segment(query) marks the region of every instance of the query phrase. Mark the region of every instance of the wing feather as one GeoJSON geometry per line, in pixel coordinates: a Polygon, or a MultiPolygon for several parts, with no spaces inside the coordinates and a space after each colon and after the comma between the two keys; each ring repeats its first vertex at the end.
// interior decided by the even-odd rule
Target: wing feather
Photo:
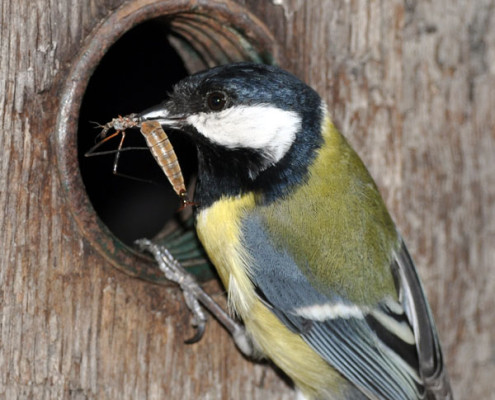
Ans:
{"type": "Polygon", "coordinates": [[[443,399],[448,400],[453,398],[448,375],[444,365],[439,339],[431,310],[427,301],[424,290],[411,257],[403,241],[401,241],[401,247],[395,255],[394,265],[391,267],[397,269],[400,280],[399,294],[404,308],[413,329],[417,348],[420,373],[423,379],[425,387],[431,399],[443,399]]]}
{"type": "Polygon", "coordinates": [[[339,297],[320,293],[309,281],[286,250],[275,248],[258,218],[250,218],[243,228],[243,238],[255,264],[252,270],[252,279],[262,300],[289,329],[300,334],[305,341],[329,363],[371,399],[407,400],[414,399],[448,399],[449,388],[437,335],[431,314],[415,269],[404,245],[396,255],[391,269],[397,276],[400,303],[388,297],[374,306],[356,311],[356,306],[339,297]],[[431,397],[433,393],[441,397],[431,397]]]}

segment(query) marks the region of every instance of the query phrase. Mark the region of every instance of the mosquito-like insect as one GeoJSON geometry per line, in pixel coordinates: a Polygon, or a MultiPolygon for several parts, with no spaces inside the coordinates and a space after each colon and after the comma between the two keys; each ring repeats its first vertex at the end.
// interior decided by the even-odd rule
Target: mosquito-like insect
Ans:
{"type": "Polygon", "coordinates": [[[127,116],[115,118],[109,122],[102,126],[102,130],[99,135],[103,139],[94,145],[85,155],[87,157],[98,155],[116,153],[113,168],[113,174],[118,174],[117,167],[121,151],[126,150],[137,149],[132,147],[122,148],[125,137],[125,131],[130,128],[139,127],[154,158],[162,169],[177,195],[179,196],[182,204],[180,210],[195,203],[188,200],[187,193],[181,169],[176,154],[168,137],[158,121],[140,121],[136,114],[131,114],[127,116]],[[117,150],[103,151],[95,153],[96,148],[120,134],[122,136],[117,150]],[[106,135],[110,129],[115,129],[114,133],[108,136],[106,135]]]}

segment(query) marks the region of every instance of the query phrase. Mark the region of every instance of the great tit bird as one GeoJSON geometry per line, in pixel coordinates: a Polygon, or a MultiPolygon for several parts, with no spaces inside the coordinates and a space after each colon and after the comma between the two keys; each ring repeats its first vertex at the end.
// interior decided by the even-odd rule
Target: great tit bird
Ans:
{"type": "Polygon", "coordinates": [[[157,121],[166,129],[177,129],[190,137],[197,147],[199,169],[194,201],[197,205],[195,216],[197,233],[227,290],[230,307],[242,320],[257,351],[270,359],[291,378],[307,399],[382,399],[395,400],[428,399],[451,399],[452,395],[433,318],[415,267],[373,180],[359,157],[333,125],[325,104],[317,93],[293,75],[277,67],[250,63],[240,63],[217,67],[191,76],[177,83],[167,101],[140,114],[139,121],[157,121]]]}

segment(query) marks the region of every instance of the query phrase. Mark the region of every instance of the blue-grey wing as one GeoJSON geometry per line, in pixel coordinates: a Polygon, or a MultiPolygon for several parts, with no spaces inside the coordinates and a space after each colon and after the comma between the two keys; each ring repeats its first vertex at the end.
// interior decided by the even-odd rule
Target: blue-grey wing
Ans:
{"type": "Polygon", "coordinates": [[[401,251],[395,266],[398,280],[405,281],[405,288],[401,293],[408,310],[400,303],[388,297],[372,308],[359,307],[343,298],[320,293],[310,282],[287,251],[273,245],[260,219],[255,217],[244,220],[243,240],[253,259],[252,279],[260,297],[265,303],[289,329],[300,334],[305,341],[329,363],[371,399],[407,400],[428,398],[420,366],[423,358],[418,358],[416,331],[411,321],[430,334],[421,336],[430,342],[423,345],[424,353],[419,356],[428,359],[426,352],[435,348],[435,360],[428,370],[438,371],[438,364],[442,365],[440,349],[430,312],[426,317],[414,317],[414,313],[427,309],[427,305],[413,265],[408,263],[407,254],[401,258],[401,251]]]}
{"type": "Polygon", "coordinates": [[[425,293],[413,262],[403,241],[401,247],[395,255],[392,267],[399,279],[399,299],[412,326],[416,341],[416,346],[418,355],[419,369],[428,397],[432,399],[452,399],[453,397],[447,372],[443,361],[443,357],[439,340],[431,310],[427,301],[425,293]]]}

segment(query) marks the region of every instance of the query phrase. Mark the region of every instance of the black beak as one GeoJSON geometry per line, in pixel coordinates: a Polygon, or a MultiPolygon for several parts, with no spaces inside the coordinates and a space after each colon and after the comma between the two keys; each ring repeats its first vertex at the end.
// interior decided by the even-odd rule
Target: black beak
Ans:
{"type": "Polygon", "coordinates": [[[139,122],[152,121],[157,121],[165,128],[179,129],[183,126],[186,121],[186,115],[178,115],[169,110],[174,107],[172,102],[166,102],[148,109],[140,113],[136,116],[139,122]]]}

